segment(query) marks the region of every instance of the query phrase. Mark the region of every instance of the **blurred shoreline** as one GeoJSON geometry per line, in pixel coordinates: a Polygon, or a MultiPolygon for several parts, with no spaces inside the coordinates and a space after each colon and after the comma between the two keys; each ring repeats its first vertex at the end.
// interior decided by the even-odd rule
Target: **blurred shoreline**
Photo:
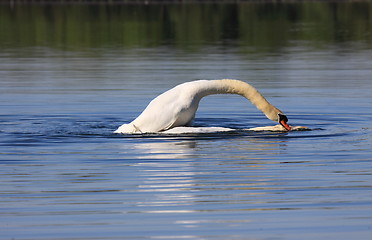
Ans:
{"type": "Polygon", "coordinates": [[[335,2],[333,3],[342,2],[369,2],[369,0],[0,0],[0,4],[186,4],[190,3],[209,4],[217,3],[219,4],[250,3],[292,3],[315,2],[335,2]]]}

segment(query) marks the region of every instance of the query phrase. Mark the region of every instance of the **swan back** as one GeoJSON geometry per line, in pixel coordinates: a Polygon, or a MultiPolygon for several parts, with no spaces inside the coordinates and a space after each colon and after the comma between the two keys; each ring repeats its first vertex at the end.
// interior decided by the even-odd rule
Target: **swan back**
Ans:
{"type": "Polygon", "coordinates": [[[161,94],[151,101],[142,113],[138,117],[125,127],[125,132],[136,133],[157,132],[169,129],[178,126],[185,126],[190,124],[194,118],[200,99],[197,93],[199,85],[194,82],[186,82],[175,87],[161,94]]]}

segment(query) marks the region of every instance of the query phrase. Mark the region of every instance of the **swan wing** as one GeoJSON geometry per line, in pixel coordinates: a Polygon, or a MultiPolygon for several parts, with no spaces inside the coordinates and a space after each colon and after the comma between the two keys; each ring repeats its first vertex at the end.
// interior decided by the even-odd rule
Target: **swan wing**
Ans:
{"type": "Polygon", "coordinates": [[[142,133],[149,132],[157,132],[165,130],[177,126],[188,125],[193,119],[198,106],[198,103],[194,101],[194,95],[189,91],[180,85],[160,95],[151,101],[144,111],[132,122],[142,133]]]}

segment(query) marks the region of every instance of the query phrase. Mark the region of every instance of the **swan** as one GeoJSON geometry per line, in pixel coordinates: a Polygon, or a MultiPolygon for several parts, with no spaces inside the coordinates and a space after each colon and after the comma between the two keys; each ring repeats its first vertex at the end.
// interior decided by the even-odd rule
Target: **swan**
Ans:
{"type": "Polygon", "coordinates": [[[286,130],[290,132],[291,128],[287,123],[288,119],[281,111],[269,103],[254,87],[247,83],[239,80],[229,79],[223,79],[221,80],[200,80],[182,83],[156,97],[149,104],[141,114],[130,123],[121,125],[114,133],[153,133],[165,131],[177,127],[190,126],[194,118],[200,101],[203,97],[214,94],[237,94],[242,96],[249,100],[258,109],[264,113],[267,118],[280,124],[286,130]]]}

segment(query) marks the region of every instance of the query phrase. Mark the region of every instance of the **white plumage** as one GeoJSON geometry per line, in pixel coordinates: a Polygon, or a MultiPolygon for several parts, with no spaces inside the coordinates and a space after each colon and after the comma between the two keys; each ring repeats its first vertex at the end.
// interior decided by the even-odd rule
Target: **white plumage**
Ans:
{"type": "Polygon", "coordinates": [[[183,83],[165,92],[152,100],[143,112],[134,120],[128,124],[124,124],[117,129],[114,133],[152,133],[164,131],[175,127],[188,126],[192,123],[200,101],[205,96],[213,94],[237,94],[241,95],[249,100],[270,119],[280,123],[285,129],[290,130],[290,128],[287,124],[287,119],[283,113],[272,105],[252,86],[242,81],[229,79],[224,79],[220,80],[201,80],[183,83]]]}

